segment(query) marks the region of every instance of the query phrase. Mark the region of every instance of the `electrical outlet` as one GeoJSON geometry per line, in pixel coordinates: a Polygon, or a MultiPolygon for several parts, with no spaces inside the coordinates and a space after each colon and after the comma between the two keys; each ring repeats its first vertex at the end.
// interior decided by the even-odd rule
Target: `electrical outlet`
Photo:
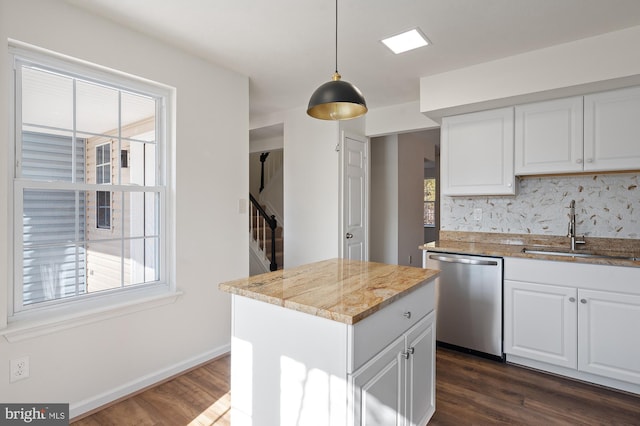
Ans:
{"type": "Polygon", "coordinates": [[[29,377],[29,357],[23,357],[19,358],[13,359],[10,362],[10,382],[14,382],[25,379],[29,377]]]}

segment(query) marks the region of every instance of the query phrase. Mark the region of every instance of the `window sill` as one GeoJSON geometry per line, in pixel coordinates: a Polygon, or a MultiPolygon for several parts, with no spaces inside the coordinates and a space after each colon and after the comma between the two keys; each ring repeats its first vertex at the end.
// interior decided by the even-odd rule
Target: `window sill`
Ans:
{"type": "Polygon", "coordinates": [[[135,299],[124,302],[87,310],[75,310],[71,312],[59,313],[55,315],[49,315],[45,318],[41,315],[17,320],[8,324],[6,328],[0,330],[0,335],[4,336],[7,341],[11,343],[22,341],[68,329],[121,316],[140,311],[175,303],[182,295],[182,291],[174,291],[135,299]]]}

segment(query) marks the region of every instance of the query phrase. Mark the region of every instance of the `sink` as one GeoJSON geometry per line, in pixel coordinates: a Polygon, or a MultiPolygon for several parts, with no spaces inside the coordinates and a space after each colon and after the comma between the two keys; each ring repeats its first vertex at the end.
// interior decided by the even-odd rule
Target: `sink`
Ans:
{"type": "Polygon", "coordinates": [[[570,257],[595,258],[625,260],[636,261],[640,260],[639,258],[631,256],[613,255],[583,251],[572,251],[567,249],[566,251],[560,248],[525,248],[521,249],[523,253],[530,254],[561,256],[570,257]]]}

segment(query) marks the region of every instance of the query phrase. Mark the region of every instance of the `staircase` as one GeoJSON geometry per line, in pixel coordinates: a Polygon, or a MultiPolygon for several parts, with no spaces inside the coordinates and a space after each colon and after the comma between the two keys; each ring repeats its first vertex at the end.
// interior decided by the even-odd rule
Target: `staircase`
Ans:
{"type": "Polygon", "coordinates": [[[252,253],[263,266],[264,272],[282,269],[284,263],[283,252],[283,227],[278,225],[274,215],[269,215],[264,205],[260,205],[256,199],[250,194],[251,205],[250,206],[250,221],[249,225],[250,241],[250,245],[252,253]]]}
{"type": "Polygon", "coordinates": [[[250,154],[250,201],[249,224],[250,246],[250,274],[254,275],[283,268],[284,263],[283,254],[283,174],[283,151],[279,149],[260,153],[256,152],[250,154]]]}

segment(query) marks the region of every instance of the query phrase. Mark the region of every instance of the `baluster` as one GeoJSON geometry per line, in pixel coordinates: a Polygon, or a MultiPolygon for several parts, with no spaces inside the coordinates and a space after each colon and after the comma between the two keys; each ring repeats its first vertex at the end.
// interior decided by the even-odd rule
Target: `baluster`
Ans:
{"type": "Polygon", "coordinates": [[[263,217],[262,220],[263,241],[263,245],[261,246],[263,250],[266,254],[266,221],[263,217]]]}

